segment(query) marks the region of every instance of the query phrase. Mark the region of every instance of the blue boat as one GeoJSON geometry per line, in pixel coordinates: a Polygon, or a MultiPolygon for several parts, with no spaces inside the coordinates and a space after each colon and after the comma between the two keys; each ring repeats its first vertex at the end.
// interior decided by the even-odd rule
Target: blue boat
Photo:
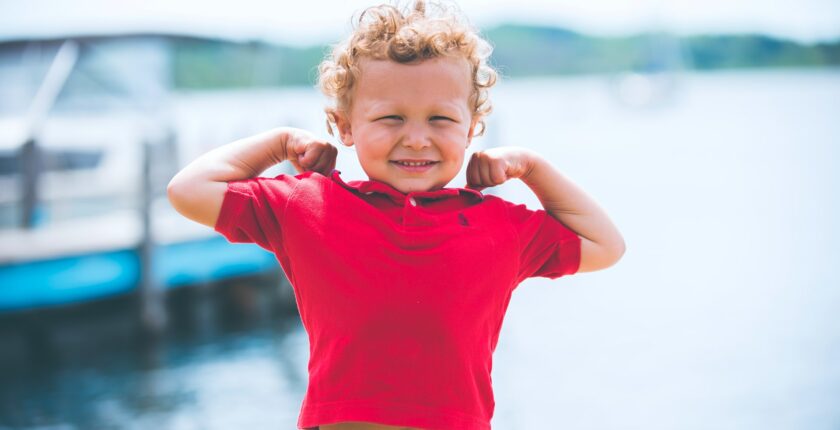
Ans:
{"type": "MultiPolygon", "coordinates": [[[[141,283],[141,259],[137,250],[121,249],[0,265],[0,312],[42,308],[84,302],[134,292],[141,283]]],[[[232,245],[220,236],[206,239],[181,242],[160,246],[155,250],[153,262],[155,285],[165,288],[173,288],[210,282],[277,270],[277,264],[273,255],[253,245],[232,245]]]]}

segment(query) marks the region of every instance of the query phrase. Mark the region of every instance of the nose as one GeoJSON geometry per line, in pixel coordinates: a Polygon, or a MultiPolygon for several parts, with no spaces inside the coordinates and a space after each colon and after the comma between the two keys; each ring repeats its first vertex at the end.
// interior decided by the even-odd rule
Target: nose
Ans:
{"type": "Polygon", "coordinates": [[[405,132],[402,138],[402,142],[403,146],[416,150],[421,150],[431,145],[430,135],[422,125],[416,124],[410,124],[404,128],[405,132]]]}

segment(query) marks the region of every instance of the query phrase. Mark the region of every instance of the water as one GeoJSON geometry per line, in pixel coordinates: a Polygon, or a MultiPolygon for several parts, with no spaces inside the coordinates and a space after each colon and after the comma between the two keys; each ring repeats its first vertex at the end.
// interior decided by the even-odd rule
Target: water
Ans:
{"type": "MultiPolygon", "coordinates": [[[[702,74],[682,77],[679,91],[661,105],[635,109],[617,104],[604,78],[591,77],[510,82],[498,86],[487,136],[474,142],[475,148],[504,144],[526,146],[541,153],[600,202],[623,233],[628,246],[624,259],[608,270],[554,280],[530,279],[516,289],[502,331],[493,369],[496,402],[495,429],[565,428],[572,429],[840,429],[840,278],[834,265],[840,260],[840,229],[833,224],[840,216],[840,173],[834,168],[840,157],[840,71],[787,71],[702,74]]],[[[66,350],[82,350],[42,364],[11,359],[0,387],[0,428],[164,428],[179,429],[294,428],[306,382],[307,339],[296,317],[286,317],[220,330],[189,329],[153,348],[141,348],[128,341],[124,347],[94,340],[86,347],[68,345],[66,350]]],[[[321,130],[319,96],[297,90],[296,124],[321,130]]],[[[536,198],[521,184],[509,183],[493,192],[538,208],[536,198]]],[[[346,179],[362,178],[351,149],[340,148],[338,166],[346,179]]]]}
{"type": "MultiPolygon", "coordinates": [[[[838,228],[831,223],[840,215],[837,171],[840,82],[836,73],[749,73],[692,76],[673,106],[656,111],[626,112],[607,103],[603,93],[565,84],[542,88],[542,97],[559,101],[555,114],[528,108],[528,97],[520,97],[516,112],[532,114],[534,129],[540,121],[556,125],[545,136],[558,144],[538,146],[600,202],[623,232],[628,246],[626,257],[612,269],[553,282],[536,280],[515,294],[496,356],[500,428],[537,428],[552,419],[560,422],[559,428],[701,428],[832,429],[840,425],[840,326],[835,321],[840,298],[840,276],[833,267],[840,256],[838,228]],[[580,109],[563,102],[576,91],[580,109]]],[[[504,141],[520,136],[525,142],[541,138],[525,126],[507,132],[504,141]]]]}

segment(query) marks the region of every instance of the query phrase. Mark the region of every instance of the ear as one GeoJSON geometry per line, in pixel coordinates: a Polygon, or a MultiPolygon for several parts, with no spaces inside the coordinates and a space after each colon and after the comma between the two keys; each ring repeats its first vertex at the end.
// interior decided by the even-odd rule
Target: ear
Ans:
{"type": "Polygon", "coordinates": [[[346,146],[351,146],[354,144],[353,140],[352,129],[351,124],[346,113],[342,111],[337,111],[333,114],[333,118],[339,133],[340,141],[346,146]]]}
{"type": "Polygon", "coordinates": [[[480,117],[474,117],[471,122],[467,138],[467,142],[466,149],[470,146],[472,139],[474,135],[475,128],[478,123],[480,119],[480,117]]]}

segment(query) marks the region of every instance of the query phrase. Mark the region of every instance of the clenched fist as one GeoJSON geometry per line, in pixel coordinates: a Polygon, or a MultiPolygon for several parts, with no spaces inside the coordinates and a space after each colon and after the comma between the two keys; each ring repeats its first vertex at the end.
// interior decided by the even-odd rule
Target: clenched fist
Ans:
{"type": "Polygon", "coordinates": [[[473,153],[466,169],[467,187],[478,190],[502,184],[510,179],[526,177],[532,168],[535,154],[527,149],[515,147],[499,147],[473,153]]]}
{"type": "Polygon", "coordinates": [[[307,171],[315,171],[327,176],[336,166],[337,149],[327,141],[316,137],[307,131],[298,129],[293,129],[288,135],[285,146],[286,150],[286,158],[295,168],[300,173],[307,171]]]}

